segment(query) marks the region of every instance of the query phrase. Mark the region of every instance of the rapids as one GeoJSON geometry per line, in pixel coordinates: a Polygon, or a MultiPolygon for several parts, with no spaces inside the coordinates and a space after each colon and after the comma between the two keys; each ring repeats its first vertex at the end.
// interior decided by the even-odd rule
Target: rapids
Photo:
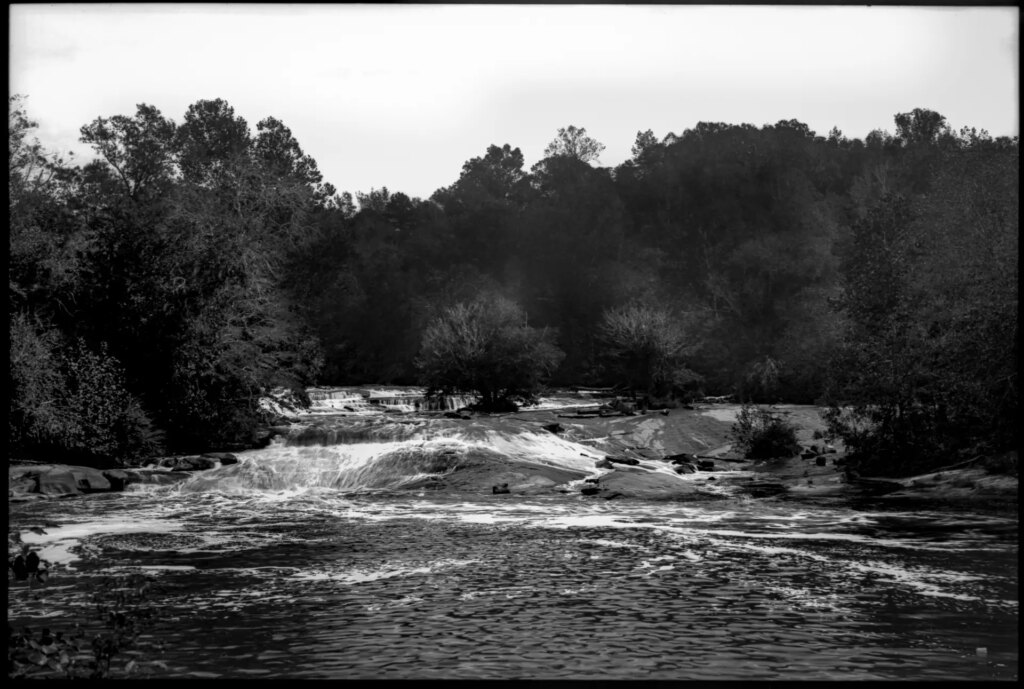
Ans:
{"type": "MultiPolygon", "coordinates": [[[[464,458],[481,455],[591,474],[599,452],[564,438],[493,423],[385,418],[303,428],[265,449],[239,453],[239,463],[200,473],[180,484],[65,500],[11,504],[10,524],[52,564],[46,584],[9,583],[8,619],[12,625],[93,626],[89,585],[115,573],[143,572],[159,589],[156,625],[138,641],[143,654],[132,672],[152,677],[647,679],[701,680],[873,679],[1010,680],[1017,678],[1017,523],[1015,515],[898,510],[845,504],[839,500],[752,499],[721,476],[722,501],[696,503],[599,500],[572,493],[525,496],[450,493],[403,487],[457,470],[464,458]]],[[[114,662],[122,675],[127,657],[114,662]]]]}

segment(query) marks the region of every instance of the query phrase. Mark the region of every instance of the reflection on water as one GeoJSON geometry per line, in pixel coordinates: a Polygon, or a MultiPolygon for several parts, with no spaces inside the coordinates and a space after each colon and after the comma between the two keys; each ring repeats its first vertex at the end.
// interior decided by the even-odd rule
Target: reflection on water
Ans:
{"type": "Polygon", "coordinates": [[[937,679],[1015,679],[1017,672],[1017,528],[1011,518],[966,514],[867,512],[773,500],[736,499],[696,506],[631,502],[596,502],[564,496],[513,501],[402,494],[356,496],[315,488],[273,492],[177,492],[169,490],[13,506],[12,524],[23,527],[51,522],[43,534],[22,532],[48,559],[63,563],[46,585],[32,590],[20,583],[9,586],[8,618],[14,624],[46,614],[51,625],[89,615],[81,582],[115,571],[146,571],[161,584],[161,617],[153,635],[164,642],[157,676],[368,678],[937,679]]]}

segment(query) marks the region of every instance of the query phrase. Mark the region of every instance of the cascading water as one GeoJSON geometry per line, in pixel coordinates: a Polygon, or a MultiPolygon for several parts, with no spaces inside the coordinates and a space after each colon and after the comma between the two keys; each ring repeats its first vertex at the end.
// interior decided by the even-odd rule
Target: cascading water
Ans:
{"type": "MultiPolygon", "coordinates": [[[[603,452],[543,430],[540,421],[495,417],[470,420],[381,414],[310,418],[264,449],[238,453],[238,463],[197,473],[181,484],[10,505],[11,528],[53,566],[47,584],[9,583],[8,624],[105,633],[91,596],[113,576],[143,574],[154,582],[154,626],[112,665],[112,675],[166,678],[578,679],[747,680],[1017,679],[1017,516],[927,511],[724,494],[721,500],[701,504],[590,498],[573,493],[493,495],[487,483],[470,491],[431,491],[429,478],[493,477],[531,467],[565,480],[590,475],[603,452]]],[[[644,473],[668,481],[698,480],[646,461],[644,473]]]]}
{"type": "MultiPolygon", "coordinates": [[[[181,484],[180,490],[193,492],[261,490],[270,491],[321,488],[350,492],[396,489],[429,477],[442,477],[460,469],[485,463],[514,469],[518,466],[546,467],[572,473],[580,477],[594,473],[596,460],[604,454],[546,432],[501,432],[478,426],[452,426],[441,420],[340,419],[294,430],[290,435],[278,438],[267,448],[240,453],[238,463],[197,474],[181,484]]],[[[672,472],[663,468],[670,481],[676,478],[672,472]]]]}

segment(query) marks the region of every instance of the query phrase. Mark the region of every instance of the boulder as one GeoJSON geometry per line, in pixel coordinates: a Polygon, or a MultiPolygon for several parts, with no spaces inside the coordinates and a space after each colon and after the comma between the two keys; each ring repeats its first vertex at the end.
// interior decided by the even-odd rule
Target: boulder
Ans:
{"type": "Polygon", "coordinates": [[[65,468],[57,467],[53,467],[41,472],[38,476],[38,493],[46,495],[76,495],[82,492],[78,487],[75,476],[65,468]]]}
{"type": "Polygon", "coordinates": [[[553,423],[542,426],[544,429],[552,433],[557,434],[564,432],[565,428],[561,424],[557,423],[553,423]]]}
{"type": "Polygon", "coordinates": [[[608,499],[619,497],[653,500],[689,500],[718,499],[718,497],[701,491],[698,485],[693,482],[681,480],[673,476],[655,472],[632,472],[618,469],[601,477],[601,484],[593,487],[600,491],[600,495],[608,499]]]}
{"type": "Polygon", "coordinates": [[[687,453],[681,453],[679,454],[669,455],[664,457],[664,460],[673,463],[694,463],[697,461],[693,454],[687,453]]]}
{"type": "Polygon", "coordinates": [[[13,466],[9,473],[9,496],[38,493],[39,488],[38,479],[38,474],[15,474],[13,466]]]}
{"type": "Polygon", "coordinates": [[[163,485],[168,485],[173,484],[188,478],[192,475],[188,472],[180,471],[152,470],[154,469],[146,470],[144,469],[131,472],[137,476],[138,480],[132,481],[140,484],[163,485]]]}
{"type": "Polygon", "coordinates": [[[638,460],[632,458],[622,457],[615,457],[609,456],[605,458],[610,462],[616,464],[621,464],[633,466],[640,464],[638,460]]]}
{"type": "Polygon", "coordinates": [[[581,488],[581,494],[586,495],[595,495],[601,492],[601,487],[596,485],[586,485],[581,488]]]}
{"type": "Polygon", "coordinates": [[[205,453],[200,456],[203,458],[207,458],[216,460],[223,466],[238,464],[238,459],[234,454],[225,452],[212,452],[210,453],[205,453]]]}
{"type": "Polygon", "coordinates": [[[596,484],[599,483],[600,478],[587,478],[583,480],[586,483],[596,484]]]}
{"type": "Polygon", "coordinates": [[[817,456],[815,459],[817,467],[818,466],[826,466],[827,459],[825,456],[821,455],[822,456],[817,456]]]}
{"type": "Polygon", "coordinates": [[[602,469],[612,469],[614,466],[611,461],[607,458],[603,459],[595,461],[595,467],[602,469]]]}
{"type": "Polygon", "coordinates": [[[687,463],[679,463],[674,466],[674,471],[678,474],[685,474],[694,473],[697,471],[697,467],[693,464],[687,463]]]}
{"type": "Polygon", "coordinates": [[[510,493],[509,486],[508,488],[508,483],[504,483],[499,486],[492,486],[492,494],[506,494],[510,493]]]}
{"type": "Polygon", "coordinates": [[[517,493],[535,494],[549,491],[557,485],[556,481],[544,476],[530,476],[525,481],[519,482],[510,487],[510,491],[517,493]]]}
{"type": "Polygon", "coordinates": [[[114,470],[107,470],[102,472],[104,477],[109,481],[112,491],[123,491],[127,485],[133,482],[133,476],[126,471],[116,469],[114,470]]]}
{"type": "Polygon", "coordinates": [[[85,493],[110,491],[112,487],[110,482],[104,475],[103,471],[89,467],[75,466],[68,466],[67,468],[75,478],[78,489],[85,493]]]}
{"type": "Polygon", "coordinates": [[[174,471],[194,471],[211,469],[220,465],[219,461],[207,456],[173,456],[161,458],[156,461],[157,466],[174,471]]]}
{"type": "Polygon", "coordinates": [[[698,469],[702,471],[715,471],[715,462],[712,460],[699,460],[698,465],[698,469]]]}

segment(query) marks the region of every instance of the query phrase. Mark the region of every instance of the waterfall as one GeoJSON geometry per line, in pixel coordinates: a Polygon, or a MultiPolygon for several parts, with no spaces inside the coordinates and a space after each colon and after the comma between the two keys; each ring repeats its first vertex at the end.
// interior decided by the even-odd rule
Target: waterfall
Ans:
{"type": "Polygon", "coordinates": [[[582,477],[595,471],[595,458],[601,455],[587,447],[545,432],[500,432],[480,427],[458,426],[445,419],[393,422],[385,416],[374,419],[346,419],[336,427],[299,430],[289,437],[278,437],[269,447],[238,453],[239,463],[197,473],[176,487],[185,492],[280,491],[302,489],[329,489],[343,491],[391,490],[430,476],[442,476],[464,469],[502,472],[515,469],[515,465],[544,466],[571,471],[582,477]]]}

